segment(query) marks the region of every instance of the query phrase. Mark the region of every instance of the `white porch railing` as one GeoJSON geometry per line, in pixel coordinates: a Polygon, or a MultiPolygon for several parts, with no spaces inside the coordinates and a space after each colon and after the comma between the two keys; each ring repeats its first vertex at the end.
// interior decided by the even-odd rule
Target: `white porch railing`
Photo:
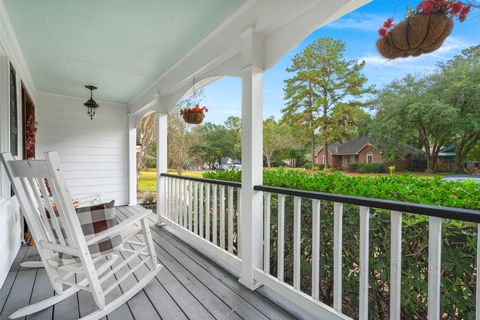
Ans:
{"type": "Polygon", "coordinates": [[[240,217],[239,213],[240,203],[240,187],[239,183],[170,175],[163,174],[161,178],[165,184],[165,201],[161,206],[163,210],[161,221],[166,223],[194,241],[202,249],[219,258],[236,272],[240,272],[240,261],[241,253],[239,233],[240,217]]]}
{"type": "MultiPolygon", "coordinates": [[[[263,268],[257,268],[253,270],[255,280],[293,302],[309,313],[316,315],[321,319],[351,319],[341,311],[344,298],[342,280],[345,276],[343,234],[344,208],[357,210],[359,227],[358,236],[358,264],[356,272],[358,276],[358,318],[363,320],[376,315],[369,314],[369,288],[372,284],[369,269],[370,243],[370,218],[372,209],[383,209],[390,212],[390,233],[389,308],[389,319],[401,319],[402,247],[402,212],[428,216],[428,319],[440,319],[442,314],[440,306],[442,270],[441,266],[442,248],[442,219],[453,219],[480,224],[480,211],[450,208],[331,194],[261,186],[256,186],[255,190],[264,194],[263,231],[263,268]],[[321,300],[321,263],[321,250],[333,250],[333,286],[332,301],[328,301],[329,306],[321,300]],[[324,217],[333,213],[331,230],[320,232],[324,217]],[[327,237],[328,232],[334,246],[323,244],[322,237],[327,237]],[[310,270],[305,270],[306,254],[310,270]],[[289,243],[288,249],[285,242],[288,237],[289,243]]],[[[182,177],[163,174],[167,192],[165,206],[161,219],[195,242],[199,250],[203,250],[212,257],[233,267],[234,271],[239,273],[242,261],[239,240],[240,220],[239,211],[240,183],[182,177]]],[[[480,320],[480,288],[477,274],[476,297],[475,301],[476,319],[480,320]]],[[[476,271],[480,269],[480,227],[477,228],[476,271]]]]}

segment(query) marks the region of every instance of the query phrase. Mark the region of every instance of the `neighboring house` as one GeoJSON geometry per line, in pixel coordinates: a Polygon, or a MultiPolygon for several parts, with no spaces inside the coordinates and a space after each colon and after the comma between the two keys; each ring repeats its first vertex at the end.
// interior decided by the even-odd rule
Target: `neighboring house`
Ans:
{"type": "MultiPolygon", "coordinates": [[[[348,168],[353,163],[383,163],[383,152],[371,136],[364,136],[353,139],[341,144],[339,143],[335,143],[328,146],[328,153],[326,153],[323,146],[318,150],[316,158],[316,163],[317,165],[326,163],[326,157],[328,156],[329,165],[334,168],[348,168]]],[[[399,171],[409,170],[411,166],[412,158],[413,155],[421,153],[422,151],[406,144],[403,149],[404,156],[400,159],[395,161],[387,162],[386,165],[395,165],[399,171]]]]}

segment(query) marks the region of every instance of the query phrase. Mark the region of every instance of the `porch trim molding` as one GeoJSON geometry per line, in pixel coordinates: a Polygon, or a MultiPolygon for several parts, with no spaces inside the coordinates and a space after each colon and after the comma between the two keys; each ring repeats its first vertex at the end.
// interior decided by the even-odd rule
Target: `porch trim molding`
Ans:
{"type": "Polygon", "coordinates": [[[35,86],[22,51],[16,37],[15,32],[3,1],[0,1],[0,56],[7,56],[16,69],[17,77],[21,79],[30,95],[34,103],[36,103],[35,92],[35,86]]]}
{"type": "MultiPolygon", "coordinates": [[[[166,174],[168,170],[168,113],[158,111],[157,114],[157,183],[157,224],[160,225],[163,223],[162,215],[165,216],[166,205],[167,201],[166,196],[166,187],[165,178],[162,177],[162,174],[166,174]]],[[[161,109],[161,105],[159,103],[158,107],[159,111],[161,109]]]]}
{"type": "MultiPolygon", "coordinates": [[[[0,57],[0,92],[4,93],[6,94],[0,94],[0,152],[10,152],[10,115],[9,108],[10,110],[9,101],[9,74],[8,57],[0,57]]],[[[10,185],[9,180],[3,166],[1,166],[0,171],[0,196],[10,197],[10,185]]]]}
{"type": "Polygon", "coordinates": [[[137,118],[133,115],[128,115],[127,125],[128,135],[128,179],[129,183],[128,194],[128,200],[129,206],[133,206],[137,204],[137,158],[136,146],[137,130],[137,118]]]}

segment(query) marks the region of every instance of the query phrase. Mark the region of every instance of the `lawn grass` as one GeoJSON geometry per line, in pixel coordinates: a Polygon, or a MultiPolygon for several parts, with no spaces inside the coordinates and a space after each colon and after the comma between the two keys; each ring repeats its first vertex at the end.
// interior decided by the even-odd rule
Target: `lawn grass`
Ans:
{"type": "Polygon", "coordinates": [[[150,179],[152,180],[139,180],[138,183],[138,191],[145,192],[143,191],[148,191],[155,192],[157,188],[157,184],[156,180],[150,179]]]}
{"type": "MultiPolygon", "coordinates": [[[[156,180],[157,172],[155,171],[147,170],[149,171],[144,171],[140,172],[140,175],[138,183],[138,191],[149,191],[153,192],[156,191],[156,180]]],[[[203,176],[203,171],[184,171],[183,173],[182,171],[182,176],[186,176],[198,178],[202,178],[203,176]]],[[[169,174],[177,175],[177,171],[169,171],[169,174]]]]}

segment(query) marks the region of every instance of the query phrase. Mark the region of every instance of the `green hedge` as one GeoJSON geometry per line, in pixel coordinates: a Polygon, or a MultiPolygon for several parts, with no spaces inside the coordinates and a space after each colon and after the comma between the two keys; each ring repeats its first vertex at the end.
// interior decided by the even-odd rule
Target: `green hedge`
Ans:
{"type": "Polygon", "coordinates": [[[384,164],[364,163],[353,163],[349,166],[348,170],[351,172],[362,173],[381,173],[386,172],[386,169],[384,164]]]}
{"type": "MultiPolygon", "coordinates": [[[[410,174],[381,176],[379,177],[349,176],[339,173],[319,173],[313,174],[296,170],[279,169],[277,170],[264,170],[264,184],[270,186],[331,193],[401,201],[471,209],[480,209],[480,184],[470,180],[460,182],[443,180],[439,177],[433,178],[427,178],[415,177],[410,174]]],[[[241,171],[218,171],[204,173],[204,178],[232,181],[241,181],[241,171]]]]}
{"type": "MultiPolygon", "coordinates": [[[[393,175],[378,177],[350,177],[339,173],[329,174],[313,174],[292,170],[265,170],[264,175],[265,185],[307,190],[431,204],[474,209],[480,208],[480,185],[472,181],[458,182],[414,177],[410,175],[393,175]]],[[[476,225],[452,220],[444,220],[442,236],[443,241],[442,256],[442,312],[445,316],[441,319],[474,319],[475,295],[476,225]]],[[[402,319],[427,319],[428,237],[428,217],[404,213],[403,222],[402,263],[402,319]]],[[[388,319],[389,310],[390,230],[390,212],[385,210],[371,209],[370,229],[369,296],[369,314],[371,319],[388,319]]],[[[343,312],[354,318],[358,318],[359,264],[359,206],[344,205],[343,232],[343,312]]],[[[325,201],[321,201],[320,300],[330,306],[333,302],[333,203],[325,201]]],[[[311,295],[311,263],[312,205],[310,200],[302,198],[301,290],[311,295]]],[[[293,281],[293,197],[286,197],[285,210],[285,281],[291,285],[293,281]]],[[[277,275],[277,223],[278,197],[273,193],[271,200],[271,214],[270,269],[272,275],[277,275]]],[[[205,178],[233,181],[240,181],[242,174],[238,171],[204,173],[205,178]]]]}

